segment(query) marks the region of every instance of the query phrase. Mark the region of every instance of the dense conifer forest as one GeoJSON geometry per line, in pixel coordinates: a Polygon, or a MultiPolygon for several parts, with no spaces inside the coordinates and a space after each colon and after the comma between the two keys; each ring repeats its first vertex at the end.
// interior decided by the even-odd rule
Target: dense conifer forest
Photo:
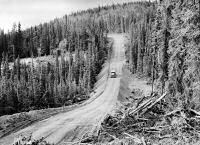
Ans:
{"type": "Polygon", "coordinates": [[[166,92],[170,92],[170,98],[168,101],[169,104],[168,109],[182,108],[185,109],[199,109],[200,77],[200,51],[199,47],[200,38],[199,40],[200,32],[199,34],[200,27],[199,23],[200,17],[200,1],[194,0],[181,0],[183,1],[175,0],[162,0],[158,4],[154,5],[156,8],[149,8],[150,12],[146,11],[144,15],[140,21],[136,20],[138,22],[134,24],[130,30],[131,41],[129,53],[130,63],[130,68],[133,73],[139,73],[152,78],[151,80],[155,82],[155,89],[162,93],[166,92]]]}

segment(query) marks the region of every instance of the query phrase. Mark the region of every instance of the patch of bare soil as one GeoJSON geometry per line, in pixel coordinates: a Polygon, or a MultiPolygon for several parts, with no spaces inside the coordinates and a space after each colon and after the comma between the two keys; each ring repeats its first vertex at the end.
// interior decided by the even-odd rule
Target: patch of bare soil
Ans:
{"type": "MultiPolygon", "coordinates": [[[[26,58],[20,59],[20,62],[21,64],[32,65],[33,62],[34,67],[38,66],[40,64],[44,65],[48,64],[48,63],[53,65],[54,64],[55,64],[56,59],[56,55],[48,55],[46,56],[42,56],[34,58],[26,58]]],[[[69,60],[69,54],[67,51],[63,56],[64,60],[69,60]]],[[[12,61],[10,64],[9,62],[10,67],[12,68],[14,64],[12,61]]],[[[60,57],[59,55],[58,60],[61,61],[61,56],[60,57]]],[[[75,54],[72,54],[73,58],[75,58],[75,54]]]]}

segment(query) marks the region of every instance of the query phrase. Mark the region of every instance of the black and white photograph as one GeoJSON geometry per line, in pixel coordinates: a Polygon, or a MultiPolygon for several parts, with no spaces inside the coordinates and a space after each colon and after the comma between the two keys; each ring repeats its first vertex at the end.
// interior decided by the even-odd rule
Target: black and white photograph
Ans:
{"type": "Polygon", "coordinates": [[[0,145],[200,145],[200,0],[0,0],[0,145]]]}

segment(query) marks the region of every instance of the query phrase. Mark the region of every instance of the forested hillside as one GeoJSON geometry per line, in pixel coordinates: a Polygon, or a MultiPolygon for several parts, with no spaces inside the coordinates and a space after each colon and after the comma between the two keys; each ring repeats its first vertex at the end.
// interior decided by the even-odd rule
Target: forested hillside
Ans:
{"type": "Polygon", "coordinates": [[[200,81],[200,47],[199,43],[200,29],[200,1],[176,0],[164,0],[157,4],[155,10],[151,9],[151,13],[146,11],[142,19],[139,23],[134,24],[130,30],[131,40],[129,55],[130,59],[130,68],[132,72],[136,73],[136,72],[152,78],[151,80],[155,82],[156,89],[161,93],[168,92],[170,93],[170,97],[168,109],[180,108],[189,109],[199,109],[200,81]]]}
{"type": "MultiPolygon", "coordinates": [[[[145,144],[144,137],[151,142],[157,141],[157,143],[166,144],[192,144],[199,141],[200,137],[199,133],[200,115],[200,4],[200,0],[157,0],[152,2],[148,1],[120,4],[109,6],[105,6],[78,12],[67,15],[61,18],[57,18],[49,22],[23,30],[21,24],[14,24],[11,32],[5,33],[1,29],[0,36],[0,82],[0,116],[2,115],[38,109],[60,107],[60,106],[69,105],[88,99],[91,92],[95,92],[99,88],[94,88],[98,75],[102,68],[103,64],[118,60],[123,54],[123,64],[120,59],[116,67],[123,70],[119,77],[117,73],[115,78],[110,79],[110,86],[106,89],[106,93],[102,91],[93,104],[86,106],[83,115],[89,112],[89,117],[93,117],[96,112],[100,112],[100,119],[105,113],[107,116],[101,124],[100,131],[98,129],[98,137],[92,135],[88,140],[96,142],[101,137],[118,141],[125,136],[138,141],[138,135],[141,144],[145,144]],[[110,92],[115,93],[114,91],[120,93],[109,95],[121,103],[113,115],[106,114],[102,108],[97,108],[91,112],[89,111],[98,105],[106,102],[108,107],[114,105],[104,100],[110,92]],[[119,46],[114,47],[118,49],[122,47],[126,54],[126,59],[125,61],[124,52],[118,50],[115,59],[111,59],[112,45],[108,39],[108,33],[125,33],[128,37],[128,44],[122,43],[126,39],[124,35],[115,36],[116,41],[120,38],[119,46]],[[42,56],[51,56],[55,62],[39,62],[36,65],[33,60],[42,56]],[[138,87],[130,91],[128,85],[127,77],[131,81],[131,75],[138,87]],[[23,63],[19,61],[23,58],[31,58],[32,63],[23,63]],[[112,86],[118,80],[118,88],[109,92],[112,86]],[[150,88],[149,95],[144,95],[145,86],[150,88]],[[165,138],[170,138],[169,142],[166,142],[165,138]],[[126,60],[126,67],[124,64],[126,60]],[[107,133],[109,137],[105,136],[107,133]]],[[[82,117],[84,126],[91,118],[87,118],[88,113],[86,116],[82,117]]],[[[73,118],[76,122],[77,117],[71,114],[71,122],[73,125],[73,118]]],[[[73,112],[81,114],[82,109],[73,112]]],[[[76,128],[88,130],[77,125],[76,128]]],[[[62,121],[66,124],[67,117],[62,121]]],[[[111,102],[113,98],[109,98],[111,102]]]]}
{"type": "MultiPolygon", "coordinates": [[[[147,2],[136,2],[134,3],[126,3],[122,5],[118,5],[106,6],[79,12],[64,16],[63,18],[57,18],[48,23],[41,24],[37,26],[32,27],[23,31],[21,29],[21,24],[13,24],[12,31],[7,34],[6,35],[2,29],[1,32],[1,45],[0,43],[1,49],[0,53],[2,56],[2,52],[6,53],[9,57],[9,62],[18,57],[22,58],[34,56],[40,56],[47,55],[55,53],[54,50],[60,46],[60,49],[67,47],[68,51],[68,44],[72,42],[72,51],[74,51],[74,45],[75,39],[78,35],[82,36],[80,38],[83,43],[87,40],[91,33],[93,33],[94,26],[104,32],[116,32],[121,33],[128,32],[130,25],[141,19],[145,9],[151,4],[147,2]],[[62,46],[61,40],[66,44],[67,42],[67,46],[62,46]]],[[[86,47],[85,45],[82,47],[86,47]]]]}
{"type": "Polygon", "coordinates": [[[88,98],[88,95],[92,89],[102,65],[109,57],[110,53],[110,49],[107,44],[107,33],[117,32],[118,33],[122,33],[129,32],[131,25],[142,18],[143,12],[151,4],[147,2],[137,2],[120,5],[115,5],[96,8],[67,15],[62,18],[57,18],[51,22],[32,27],[22,31],[20,22],[18,25],[14,24],[12,31],[6,34],[2,30],[0,36],[1,60],[0,91],[1,97],[0,106],[1,110],[0,114],[11,114],[11,113],[51,107],[57,107],[66,104],[72,104],[81,98],[88,98]],[[55,58],[55,63],[40,63],[36,67],[33,62],[29,64],[24,64],[20,63],[20,58],[35,57],[45,56],[43,55],[53,55],[55,58]],[[69,59],[65,59],[67,52],[69,55],[69,59]],[[12,68],[10,62],[15,62],[12,68]]]}
{"type": "Polygon", "coordinates": [[[108,56],[110,51],[107,47],[106,33],[111,32],[117,32],[121,33],[128,32],[131,25],[136,22],[136,18],[140,19],[145,7],[149,5],[149,3],[129,3],[129,4],[101,7],[67,15],[62,18],[58,18],[48,23],[41,24],[22,31],[20,22],[18,25],[14,24],[12,31],[7,34],[1,31],[0,39],[1,69],[1,101],[0,106],[1,110],[1,114],[13,113],[15,112],[41,108],[61,106],[62,105],[76,99],[77,95],[86,97],[92,88],[97,78],[95,78],[100,71],[103,63],[108,56]],[[20,64],[20,58],[35,57],[53,54],[56,61],[53,65],[49,63],[45,65],[41,63],[37,68],[32,62],[31,65],[24,64],[20,64]],[[65,59],[65,52],[69,52],[69,61],[65,59]],[[9,62],[14,62],[14,67],[10,70],[9,62]],[[73,54],[76,57],[73,59],[73,54]]]}

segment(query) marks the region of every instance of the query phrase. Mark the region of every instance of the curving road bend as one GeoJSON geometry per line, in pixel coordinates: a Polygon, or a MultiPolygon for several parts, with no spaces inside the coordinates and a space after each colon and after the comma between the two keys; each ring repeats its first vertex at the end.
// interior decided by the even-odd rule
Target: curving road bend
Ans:
{"type": "MultiPolygon", "coordinates": [[[[106,75],[107,75],[108,71],[102,71],[103,77],[97,82],[95,92],[92,96],[90,102],[88,99],[88,103],[68,112],[58,114],[42,121],[40,121],[26,128],[8,136],[0,140],[0,144],[4,145],[8,145],[13,143],[14,137],[20,134],[27,134],[31,132],[33,139],[39,139],[42,137],[44,137],[46,141],[56,144],[70,144],[70,142],[75,142],[80,140],[86,134],[94,134],[107,114],[111,113],[115,109],[120,89],[120,77],[122,73],[122,68],[125,62],[125,50],[124,45],[126,37],[122,34],[110,34],[107,36],[113,39],[113,51],[112,58],[110,62],[110,69],[115,69],[117,74],[117,78],[111,78],[105,79],[106,75]]],[[[109,67],[105,65],[104,67],[109,67]]]]}

